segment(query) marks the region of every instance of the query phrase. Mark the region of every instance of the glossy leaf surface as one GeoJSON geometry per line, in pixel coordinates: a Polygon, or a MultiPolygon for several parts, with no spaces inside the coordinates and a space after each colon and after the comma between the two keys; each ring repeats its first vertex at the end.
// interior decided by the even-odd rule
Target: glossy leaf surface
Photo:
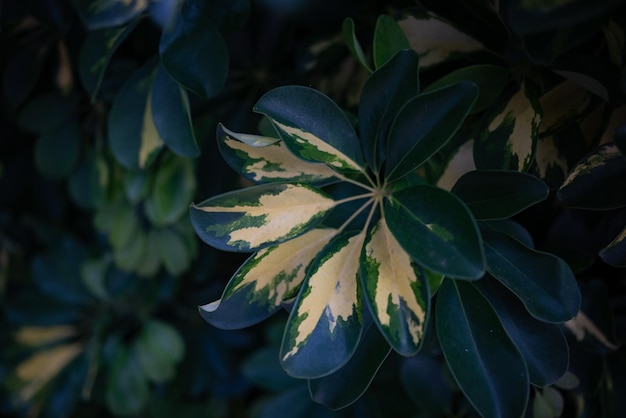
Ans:
{"type": "Polygon", "coordinates": [[[523,358],[514,344],[510,340],[497,315],[489,303],[471,283],[446,279],[438,291],[436,314],[437,320],[436,325],[437,335],[445,358],[456,381],[469,400],[481,415],[492,417],[518,417],[523,415],[528,397],[529,383],[528,373],[523,358]]]}
{"type": "Polygon", "coordinates": [[[548,196],[549,190],[546,184],[534,176],[525,173],[513,171],[485,170],[477,170],[466,173],[458,180],[452,189],[452,193],[460,197],[468,206],[477,220],[503,219],[508,218],[541,201],[545,200],[548,196]]]}
{"type": "Polygon", "coordinates": [[[362,232],[358,234],[345,233],[334,238],[320,253],[307,272],[307,276],[288,320],[281,348],[281,362],[286,371],[294,377],[307,378],[318,378],[331,374],[348,362],[356,349],[361,335],[363,322],[359,280],[359,257],[366,234],[362,232]]]}
{"type": "Polygon", "coordinates": [[[372,72],[371,68],[360,44],[355,34],[355,29],[354,20],[351,18],[346,18],[342,25],[342,34],[348,48],[353,56],[368,72],[372,72]]]}
{"type": "Polygon", "coordinates": [[[364,296],[374,315],[376,324],[392,348],[400,354],[406,356],[414,355],[420,348],[429,314],[430,300],[426,278],[424,272],[401,246],[390,231],[383,217],[370,231],[363,247],[361,266],[361,279],[364,296]]]}
{"type": "Polygon", "coordinates": [[[335,229],[314,229],[302,235],[279,245],[266,248],[261,250],[252,256],[241,266],[228,283],[220,299],[200,307],[200,313],[205,320],[215,326],[225,329],[238,329],[255,324],[267,318],[276,312],[284,301],[293,297],[304,280],[307,268],[317,255],[336,233],[335,229]]]}
{"type": "Polygon", "coordinates": [[[471,109],[478,95],[478,90],[473,83],[462,82],[428,93],[421,94],[408,102],[398,113],[390,129],[387,147],[387,160],[385,171],[385,175],[388,181],[397,180],[422,164],[447,143],[458,129],[471,109]]]}
{"type": "Polygon", "coordinates": [[[537,251],[529,248],[507,235],[493,231],[482,230],[484,240],[487,268],[490,273],[520,298],[531,315],[544,322],[564,322],[572,318],[578,313],[581,297],[575,276],[567,264],[561,259],[551,254],[537,251]]]}
{"type": "Polygon", "coordinates": [[[378,69],[391,59],[397,53],[402,50],[408,49],[410,46],[405,34],[399,25],[391,16],[381,15],[377,20],[376,26],[374,31],[373,50],[374,65],[378,69]]]}
{"type": "Polygon", "coordinates": [[[466,206],[456,197],[450,193],[432,186],[414,186],[402,190],[393,194],[390,200],[385,203],[384,214],[391,233],[409,255],[420,264],[431,270],[453,277],[468,279],[479,279],[484,273],[484,257],[481,239],[475,222],[466,206]]]}
{"type": "Polygon", "coordinates": [[[217,129],[218,147],[223,157],[232,168],[250,180],[259,183],[282,182],[286,181],[295,182],[303,182],[316,185],[328,183],[335,179],[335,173],[328,165],[321,163],[310,163],[297,158],[280,139],[236,133],[228,130],[220,124],[217,129]]]}
{"type": "Polygon", "coordinates": [[[419,93],[419,80],[418,73],[419,59],[417,54],[412,49],[400,52],[384,65],[377,69],[367,80],[361,92],[361,99],[359,107],[359,130],[365,156],[369,166],[376,172],[385,159],[388,130],[399,109],[410,99],[419,93]]]}
{"type": "Polygon", "coordinates": [[[262,96],[254,107],[255,111],[264,114],[272,120],[274,125],[290,150],[297,156],[305,160],[313,162],[322,162],[341,172],[363,171],[364,163],[359,141],[352,125],[341,109],[329,98],[319,91],[304,86],[285,86],[274,89],[262,96]]]}
{"type": "Polygon", "coordinates": [[[335,205],[334,201],[321,191],[305,185],[293,184],[267,184],[231,192],[208,199],[190,208],[191,221],[199,237],[208,244],[220,249],[234,251],[252,251],[288,240],[297,236],[316,226],[335,205]]]}

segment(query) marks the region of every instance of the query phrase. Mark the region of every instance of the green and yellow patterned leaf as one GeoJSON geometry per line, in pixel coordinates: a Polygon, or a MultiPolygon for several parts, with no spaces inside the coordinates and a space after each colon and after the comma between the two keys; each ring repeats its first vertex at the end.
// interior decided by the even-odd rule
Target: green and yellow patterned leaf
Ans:
{"type": "Polygon", "coordinates": [[[336,235],[337,230],[326,228],[324,229],[314,229],[300,236],[279,245],[262,249],[248,259],[239,269],[228,283],[220,299],[200,307],[200,314],[208,322],[217,327],[224,329],[238,329],[253,325],[267,318],[280,309],[282,302],[294,297],[305,277],[307,267],[324,246],[336,235]]]}
{"type": "Polygon", "coordinates": [[[326,184],[336,179],[334,171],[324,163],[311,163],[300,159],[293,155],[280,139],[268,137],[235,133],[227,129],[220,124],[217,129],[217,134],[219,150],[226,161],[232,168],[253,182],[267,183],[272,182],[302,182],[312,184],[326,184]]]}
{"type": "Polygon", "coordinates": [[[254,108],[255,111],[266,115],[272,122],[287,146],[296,156],[308,161],[325,163],[339,172],[364,172],[364,161],[357,135],[351,123],[343,111],[329,98],[319,91],[303,86],[283,86],[270,91],[260,98],[254,108]]]}
{"type": "Polygon", "coordinates": [[[476,166],[481,169],[499,169],[523,171],[527,171],[534,159],[537,138],[542,117],[538,102],[525,87],[521,86],[504,104],[496,103],[494,111],[486,120],[486,125],[481,134],[476,138],[474,152],[476,166]]]}
{"type": "Polygon", "coordinates": [[[323,249],[310,267],[297,300],[289,318],[282,343],[280,356],[283,367],[292,376],[302,378],[319,378],[332,373],[342,366],[350,359],[358,344],[362,330],[361,302],[359,280],[360,255],[366,232],[357,233],[345,233],[337,236],[323,249]]]}
{"type": "Polygon", "coordinates": [[[233,251],[253,251],[280,243],[296,237],[315,227],[335,205],[335,201],[322,191],[303,184],[267,184],[248,188],[227,193],[208,199],[197,205],[192,205],[190,209],[191,220],[196,232],[203,241],[219,249],[233,251]]]}
{"type": "Polygon", "coordinates": [[[381,218],[369,234],[363,248],[361,267],[361,278],[365,299],[369,304],[374,315],[375,321],[388,342],[400,355],[409,356],[416,354],[420,347],[425,329],[429,307],[428,287],[425,275],[398,242],[390,231],[384,218],[381,218]]]}

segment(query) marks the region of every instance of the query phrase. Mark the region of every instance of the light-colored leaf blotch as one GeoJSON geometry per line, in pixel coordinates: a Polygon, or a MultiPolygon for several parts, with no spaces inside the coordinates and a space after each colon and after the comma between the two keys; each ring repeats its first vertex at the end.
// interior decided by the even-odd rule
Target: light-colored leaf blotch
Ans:
{"type": "Polygon", "coordinates": [[[588,156],[585,160],[576,165],[564,182],[561,186],[561,190],[567,186],[579,176],[588,174],[594,170],[607,164],[610,159],[617,158],[621,158],[621,153],[616,145],[607,145],[599,148],[597,152],[588,156]]]}
{"type": "Polygon", "coordinates": [[[158,132],[152,115],[151,96],[151,91],[147,97],[141,134],[141,142],[139,152],[139,167],[142,169],[148,165],[153,155],[163,146],[164,142],[158,132]]]}
{"type": "Polygon", "coordinates": [[[274,144],[280,141],[280,139],[271,137],[249,134],[235,132],[228,129],[220,124],[219,127],[221,129],[230,137],[234,138],[239,141],[251,147],[263,147],[274,144]]]}

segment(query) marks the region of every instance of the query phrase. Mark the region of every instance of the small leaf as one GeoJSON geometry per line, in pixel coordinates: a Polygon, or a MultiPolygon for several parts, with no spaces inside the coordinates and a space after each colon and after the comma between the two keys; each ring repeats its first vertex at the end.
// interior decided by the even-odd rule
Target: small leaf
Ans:
{"type": "Polygon", "coordinates": [[[484,46],[479,42],[433,14],[417,17],[410,15],[398,22],[400,26],[405,32],[410,44],[411,49],[417,51],[420,56],[420,64],[424,69],[461,56],[467,56],[468,53],[484,49],[484,46]]]}
{"type": "Polygon", "coordinates": [[[184,158],[175,157],[166,160],[164,159],[157,170],[153,186],[146,202],[146,213],[151,221],[158,226],[163,226],[170,225],[178,221],[187,211],[196,190],[196,184],[194,171],[194,167],[192,161],[184,158]]]}
{"type": "Polygon", "coordinates": [[[568,207],[600,210],[618,208],[626,205],[626,161],[623,155],[614,143],[609,143],[595,150],[576,165],[558,191],[558,197],[568,207]]]}
{"type": "Polygon", "coordinates": [[[124,27],[92,31],[88,32],[87,36],[81,47],[79,56],[78,67],[79,75],[83,85],[94,101],[98,93],[110,60],[117,49],[137,26],[141,19],[137,19],[124,27]]]}
{"type": "Polygon", "coordinates": [[[404,189],[393,194],[390,200],[386,202],[384,209],[385,219],[393,236],[414,260],[429,269],[449,276],[468,279],[479,279],[484,273],[484,257],[481,239],[475,222],[468,208],[456,197],[450,193],[432,186],[415,186],[404,189]]]}
{"type": "Polygon", "coordinates": [[[547,185],[537,178],[525,173],[513,171],[489,170],[477,170],[466,173],[458,180],[452,189],[452,193],[460,197],[468,206],[477,220],[503,219],[508,218],[539,202],[544,200],[548,197],[549,191],[547,185]]]}
{"type": "Polygon", "coordinates": [[[251,251],[289,240],[313,228],[322,221],[330,209],[335,206],[335,202],[323,192],[307,185],[293,184],[268,184],[231,192],[211,198],[190,208],[191,220],[196,232],[204,242],[219,249],[234,251],[251,251]]]}
{"type": "Polygon", "coordinates": [[[402,50],[410,48],[408,40],[402,29],[394,19],[387,15],[382,15],[378,17],[374,32],[373,47],[373,55],[375,67],[378,69],[393,57],[397,53],[402,50]]]}
{"type": "Polygon", "coordinates": [[[359,107],[359,129],[365,157],[371,170],[378,171],[386,157],[387,137],[390,125],[401,107],[419,92],[419,83],[418,68],[419,62],[417,54],[411,50],[406,50],[400,52],[384,65],[377,69],[367,80],[361,92],[361,97],[359,107]]]}
{"type": "Polygon", "coordinates": [[[173,326],[169,324],[155,319],[152,319],[145,323],[133,345],[133,353],[144,375],[153,382],[160,383],[168,381],[174,376],[176,363],[180,361],[184,355],[185,347],[183,339],[173,326]]]}
{"type": "Polygon", "coordinates": [[[322,185],[336,180],[335,172],[325,164],[319,163],[309,163],[298,158],[289,151],[284,142],[279,139],[234,133],[228,130],[219,124],[217,130],[218,147],[226,162],[235,170],[252,181],[261,183],[280,182],[301,182],[316,185],[322,185]],[[262,146],[250,145],[249,142],[253,142],[262,146]],[[240,140],[245,138],[246,142],[240,140]]]}
{"type": "Polygon", "coordinates": [[[160,42],[160,55],[163,66],[170,76],[185,88],[202,97],[208,98],[217,95],[222,89],[228,74],[229,64],[229,56],[228,49],[216,23],[208,18],[192,3],[183,3],[181,10],[172,27],[164,30],[160,42]]]}
{"type": "Polygon", "coordinates": [[[364,333],[354,354],[346,364],[333,374],[317,379],[308,380],[309,390],[313,400],[324,405],[329,408],[335,410],[347,407],[357,401],[367,389],[391,351],[387,342],[382,336],[376,326],[371,324],[364,333]]]}
{"type": "MultiPolygon", "coordinates": [[[[189,266],[192,257],[192,253],[186,245],[182,236],[171,228],[155,229],[149,238],[154,241],[156,253],[168,272],[173,276],[177,276],[184,272],[189,266]]],[[[139,260],[136,264],[138,268],[141,260],[139,260]]],[[[146,241],[146,247],[149,245],[146,241]]]]}
{"type": "Polygon", "coordinates": [[[372,72],[361,46],[358,40],[355,35],[355,27],[354,22],[352,18],[347,18],[343,21],[342,28],[342,32],[344,40],[353,57],[369,72],[372,72]]]}
{"type": "Polygon", "coordinates": [[[485,241],[485,249],[488,271],[515,294],[519,297],[530,314],[541,321],[555,323],[564,322],[574,317],[578,312],[580,306],[581,296],[574,274],[566,263],[554,255],[533,250],[505,234],[483,229],[482,233],[485,241]]]}
{"type": "Polygon", "coordinates": [[[524,360],[502,326],[500,320],[487,300],[468,282],[446,279],[439,290],[436,307],[436,325],[437,335],[445,358],[456,381],[468,399],[482,416],[494,417],[519,417],[523,415],[528,398],[529,380],[524,360]]]}
{"type": "Polygon", "coordinates": [[[359,281],[359,258],[366,233],[362,232],[356,235],[347,232],[337,236],[323,249],[310,267],[301,290],[289,317],[280,352],[281,362],[286,371],[292,376],[302,378],[319,378],[333,373],[345,364],[352,356],[358,344],[362,330],[362,320],[359,281]]]}
{"type": "Polygon", "coordinates": [[[289,149],[297,156],[307,161],[325,163],[337,171],[344,172],[364,171],[364,164],[359,140],[351,123],[343,111],[329,98],[319,91],[304,86],[282,86],[274,89],[262,96],[255,106],[254,110],[267,116],[272,122],[289,149]]]}
{"type": "Polygon", "coordinates": [[[314,258],[336,233],[335,229],[314,229],[302,235],[279,245],[263,249],[252,256],[241,266],[228,283],[220,299],[214,302],[200,306],[200,314],[208,322],[217,327],[224,329],[238,329],[253,325],[267,318],[280,309],[284,301],[293,297],[304,280],[307,268],[314,258]]]}
{"type": "Polygon", "coordinates": [[[390,129],[387,150],[387,159],[385,175],[387,181],[397,180],[422,164],[445,145],[456,132],[471,109],[478,95],[478,88],[472,83],[462,82],[427,93],[420,94],[408,102],[398,113],[390,129]]]}
{"type": "Polygon", "coordinates": [[[37,141],[34,152],[34,157],[38,168],[45,177],[56,180],[65,178],[71,174],[79,158],[81,135],[77,119],[73,119],[64,124],[60,129],[42,134],[37,141]]]}
{"type": "Polygon", "coordinates": [[[76,113],[76,104],[71,97],[64,96],[59,92],[53,92],[39,96],[25,104],[17,116],[17,122],[20,128],[28,132],[39,134],[43,134],[55,131],[63,127],[76,113]]]}
{"type": "Polygon", "coordinates": [[[483,110],[493,103],[504,88],[509,78],[509,72],[505,67],[489,64],[480,64],[461,68],[446,75],[432,83],[423,92],[432,91],[458,82],[467,81],[475,83],[479,90],[479,96],[472,109],[472,112],[478,112],[483,110]]]}
{"type": "Polygon", "coordinates": [[[528,369],[530,382],[535,385],[542,387],[553,384],[559,380],[566,372],[569,364],[569,347],[563,333],[558,325],[542,322],[529,315],[520,300],[490,276],[480,281],[476,282],[476,286],[492,305],[508,334],[523,356],[528,369]]]}
{"type": "Polygon", "coordinates": [[[190,112],[190,107],[187,92],[169,77],[161,64],[157,68],[153,81],[150,94],[152,117],[156,128],[167,147],[180,156],[193,158],[200,154],[193,127],[190,112]]]}
{"type": "Polygon", "coordinates": [[[128,79],[115,99],[108,117],[108,133],[109,143],[115,157],[120,164],[129,169],[145,168],[150,162],[155,152],[160,148],[162,141],[156,130],[152,116],[150,93],[150,87],[154,73],[154,62],[150,61],[138,70],[128,79]]]}
{"type": "Polygon", "coordinates": [[[384,218],[381,218],[368,235],[363,248],[360,273],[365,297],[375,318],[375,322],[388,342],[395,351],[404,356],[411,356],[416,354],[421,346],[430,308],[430,299],[425,274],[400,245],[390,231],[384,218]]]}
{"type": "Polygon", "coordinates": [[[113,359],[106,377],[106,385],[104,389],[104,397],[107,405],[113,413],[121,415],[138,413],[145,405],[150,395],[150,391],[146,377],[144,375],[136,357],[124,346],[119,346],[113,359]]]}
{"type": "Polygon", "coordinates": [[[488,113],[485,119],[485,127],[475,141],[474,155],[477,167],[483,169],[498,169],[522,171],[527,171],[534,160],[535,149],[541,121],[541,110],[531,91],[523,86],[505,101],[497,102],[488,113]]]}

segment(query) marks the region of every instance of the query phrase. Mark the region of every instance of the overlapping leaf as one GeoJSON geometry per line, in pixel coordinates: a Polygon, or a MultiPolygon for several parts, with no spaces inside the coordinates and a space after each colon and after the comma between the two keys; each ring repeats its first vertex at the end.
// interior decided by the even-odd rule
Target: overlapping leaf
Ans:
{"type": "Polygon", "coordinates": [[[269,117],[290,150],[297,156],[308,161],[325,163],[337,171],[346,172],[364,171],[364,163],[359,140],[348,118],[338,106],[329,98],[319,91],[303,86],[284,86],[272,90],[261,97],[253,109],[269,117]]]}
{"type": "Polygon", "coordinates": [[[451,191],[461,198],[468,206],[477,220],[506,219],[547,198],[549,193],[547,185],[537,178],[525,173],[513,171],[487,170],[477,170],[465,173],[455,184],[451,191]]]}
{"type": "Polygon", "coordinates": [[[295,237],[313,228],[322,221],[328,211],[334,207],[335,202],[322,191],[303,184],[267,184],[231,192],[208,199],[190,208],[191,221],[197,233],[203,241],[219,249],[234,251],[252,251],[279,243],[295,237]]]}
{"type": "Polygon", "coordinates": [[[337,232],[333,229],[314,229],[302,235],[279,245],[266,248],[261,250],[249,258],[232,277],[219,300],[200,307],[200,313],[204,319],[210,323],[223,329],[238,329],[255,324],[269,317],[279,309],[283,301],[295,296],[295,292],[303,282],[308,265],[337,232]]]}
{"type": "Polygon", "coordinates": [[[390,129],[387,147],[387,160],[385,168],[385,176],[388,181],[397,180],[419,166],[445,145],[458,129],[471,109],[478,96],[478,89],[473,83],[462,82],[430,92],[418,95],[407,103],[398,113],[390,129]]]}
{"type": "Polygon", "coordinates": [[[236,133],[228,130],[220,124],[217,129],[218,146],[222,155],[230,166],[250,180],[256,182],[265,183],[289,181],[294,182],[301,182],[318,185],[324,184],[334,181],[336,173],[325,164],[319,163],[309,163],[294,156],[280,139],[236,133]]]}
{"type": "Polygon", "coordinates": [[[524,360],[517,348],[509,338],[498,317],[489,303],[471,283],[456,280],[446,279],[439,290],[436,311],[436,325],[437,335],[445,358],[455,379],[469,400],[482,416],[495,417],[518,417],[523,416],[528,397],[529,380],[528,373],[524,360]]]}
{"type": "Polygon", "coordinates": [[[416,354],[421,345],[430,307],[429,301],[428,286],[425,275],[401,246],[390,231],[384,218],[381,218],[368,235],[363,250],[361,264],[361,279],[365,300],[369,303],[377,324],[390,345],[399,353],[406,356],[410,356],[416,354]]]}
{"type": "Polygon", "coordinates": [[[547,322],[564,322],[574,317],[578,312],[580,306],[581,296],[574,274],[566,263],[554,255],[533,250],[505,234],[483,229],[483,234],[488,271],[522,300],[529,313],[538,319],[547,322]]]}
{"type": "Polygon", "coordinates": [[[359,257],[365,237],[365,231],[357,234],[344,233],[334,238],[320,253],[309,269],[307,276],[288,320],[281,348],[281,362],[286,371],[294,377],[307,378],[318,378],[331,374],[344,365],[352,356],[358,344],[362,330],[361,299],[359,281],[359,257]]]}
{"type": "Polygon", "coordinates": [[[377,20],[376,26],[374,31],[373,50],[374,65],[378,69],[393,57],[397,53],[410,47],[408,40],[402,29],[395,20],[391,16],[381,15],[377,20]]]}
{"type": "Polygon", "coordinates": [[[479,279],[484,273],[484,257],[481,239],[475,222],[467,207],[456,197],[450,193],[432,186],[414,186],[402,190],[393,194],[391,198],[385,205],[384,215],[390,230],[396,239],[409,255],[419,263],[429,269],[449,276],[468,279],[479,279]]]}

